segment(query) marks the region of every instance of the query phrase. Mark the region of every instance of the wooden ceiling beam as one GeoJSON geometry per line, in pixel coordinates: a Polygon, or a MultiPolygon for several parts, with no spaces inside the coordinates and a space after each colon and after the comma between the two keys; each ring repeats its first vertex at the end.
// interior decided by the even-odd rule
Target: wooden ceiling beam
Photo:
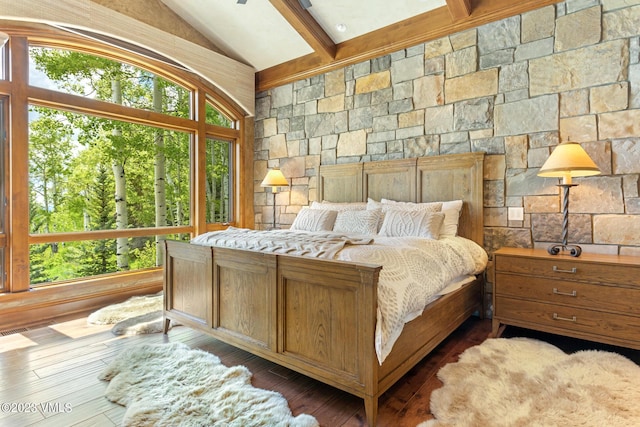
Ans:
{"type": "Polygon", "coordinates": [[[336,46],[334,42],[307,10],[303,8],[297,0],[270,0],[271,3],[278,11],[303,38],[322,59],[329,61],[335,59],[336,50],[336,46]]]}
{"type": "MultiPolygon", "coordinates": [[[[256,73],[256,90],[260,91],[290,83],[370,59],[469,29],[546,6],[560,2],[563,0],[471,0],[471,14],[466,18],[454,21],[448,5],[397,23],[336,45],[336,52],[333,59],[328,59],[326,55],[321,55],[317,52],[269,68],[256,73]]],[[[273,4],[285,2],[287,0],[270,0],[273,4]]],[[[448,2],[459,3],[464,0],[448,0],[448,2]]]]}
{"type": "Polygon", "coordinates": [[[446,0],[447,6],[449,10],[454,21],[457,21],[466,18],[471,15],[472,10],[471,7],[470,0],[446,0]]]}

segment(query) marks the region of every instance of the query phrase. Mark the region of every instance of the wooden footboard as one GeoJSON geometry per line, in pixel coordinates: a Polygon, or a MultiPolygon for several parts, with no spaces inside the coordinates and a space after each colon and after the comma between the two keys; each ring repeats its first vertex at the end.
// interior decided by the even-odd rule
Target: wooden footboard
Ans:
{"type": "Polygon", "coordinates": [[[473,313],[480,309],[482,281],[478,279],[461,290],[437,300],[426,309],[428,313],[407,324],[405,331],[382,366],[378,362],[374,344],[379,266],[261,253],[243,250],[207,247],[167,240],[165,249],[164,304],[165,334],[170,320],[201,330],[220,340],[296,371],[363,398],[368,425],[375,426],[378,397],[473,313]]]}
{"type": "Polygon", "coordinates": [[[378,275],[381,267],[369,265],[283,255],[265,254],[252,251],[201,246],[167,240],[165,250],[164,305],[165,325],[172,319],[191,327],[204,331],[220,340],[368,400],[377,399],[376,357],[374,345],[378,275]]]}

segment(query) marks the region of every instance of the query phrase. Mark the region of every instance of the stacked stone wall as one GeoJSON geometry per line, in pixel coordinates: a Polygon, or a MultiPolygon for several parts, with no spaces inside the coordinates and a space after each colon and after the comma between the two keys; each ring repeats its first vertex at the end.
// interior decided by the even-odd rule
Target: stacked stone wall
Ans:
{"type": "Polygon", "coordinates": [[[559,241],[562,217],[558,180],[536,176],[539,169],[557,144],[566,140],[579,141],[603,172],[599,176],[574,179],[578,186],[571,189],[569,242],[580,244],[585,252],[617,253],[640,255],[640,0],[569,0],[324,74],[266,91],[256,95],[254,197],[257,227],[267,228],[272,222],[273,196],[258,185],[269,167],[279,166],[291,182],[290,188],[275,195],[277,222],[287,228],[299,210],[317,198],[317,173],[320,165],[482,151],[487,153],[484,175],[485,247],[490,253],[501,246],[540,247],[559,241]],[[523,207],[525,220],[515,222],[508,217],[509,207],[523,207]]]}

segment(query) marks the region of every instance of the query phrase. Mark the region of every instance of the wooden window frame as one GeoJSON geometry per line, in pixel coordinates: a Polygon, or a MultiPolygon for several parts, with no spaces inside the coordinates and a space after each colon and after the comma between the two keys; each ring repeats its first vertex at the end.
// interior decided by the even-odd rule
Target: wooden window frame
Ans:
{"type": "MultiPolygon", "coordinates": [[[[6,179],[7,199],[6,237],[7,279],[4,292],[16,293],[30,290],[29,269],[29,247],[41,243],[169,234],[187,234],[196,235],[209,230],[223,228],[228,225],[252,226],[242,221],[250,215],[240,215],[250,198],[243,194],[239,172],[247,161],[244,157],[253,149],[244,142],[245,121],[242,110],[218,90],[196,75],[167,64],[50,27],[27,25],[25,30],[9,31],[8,56],[10,60],[9,80],[0,80],[0,96],[8,96],[7,108],[11,113],[7,125],[9,129],[7,159],[8,171],[6,179]],[[29,155],[28,148],[29,104],[146,125],[153,125],[172,130],[192,133],[191,156],[191,225],[172,227],[154,227],[124,230],[106,230],[86,232],[30,234],[29,220],[28,181],[29,155]],[[144,69],[191,90],[192,118],[186,119],[109,103],[29,85],[29,46],[39,46],[73,50],[106,57],[144,69]],[[224,139],[233,143],[233,203],[234,221],[230,224],[207,224],[205,214],[204,169],[206,138],[224,139]],[[206,102],[234,121],[234,128],[206,124],[206,102]]],[[[66,285],[84,285],[96,280],[92,277],[70,281],[66,285]]],[[[135,271],[123,276],[136,277],[135,271]]],[[[50,286],[61,286],[57,283],[50,286]]]]}

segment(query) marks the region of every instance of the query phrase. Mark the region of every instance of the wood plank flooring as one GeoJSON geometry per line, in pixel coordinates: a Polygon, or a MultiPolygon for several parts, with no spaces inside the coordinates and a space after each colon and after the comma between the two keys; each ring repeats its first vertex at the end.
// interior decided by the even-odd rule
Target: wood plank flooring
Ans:
{"type": "MultiPolygon", "coordinates": [[[[323,426],[334,427],[364,426],[364,404],[360,399],[220,342],[201,333],[181,326],[173,328],[168,335],[155,334],[126,337],[116,337],[111,334],[109,326],[88,325],[83,317],[0,337],[0,403],[9,403],[13,410],[21,409],[21,413],[0,411],[0,425],[13,427],[32,426],[119,426],[125,409],[107,400],[103,395],[107,384],[96,377],[112,359],[125,348],[142,343],[182,342],[194,348],[199,348],[217,354],[225,365],[246,365],[253,374],[253,386],[278,391],[287,399],[293,414],[306,413],[313,415],[323,426]]],[[[430,418],[429,399],[432,391],[442,385],[435,376],[440,367],[455,360],[464,350],[485,340],[491,329],[490,321],[471,318],[379,399],[379,426],[412,427],[430,418]]]]}

